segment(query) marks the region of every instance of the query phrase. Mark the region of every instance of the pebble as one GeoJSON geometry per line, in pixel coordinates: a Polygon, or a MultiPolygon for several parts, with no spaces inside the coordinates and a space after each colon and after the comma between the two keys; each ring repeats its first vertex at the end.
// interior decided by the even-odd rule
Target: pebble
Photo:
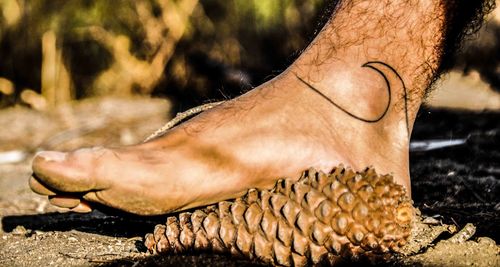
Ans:
{"type": "Polygon", "coordinates": [[[440,221],[435,218],[431,217],[425,217],[422,222],[425,224],[437,225],[440,224],[440,221]]]}
{"type": "Polygon", "coordinates": [[[17,226],[12,230],[12,234],[15,235],[25,235],[29,232],[28,231],[24,226],[20,225],[17,226]]]}
{"type": "Polygon", "coordinates": [[[36,235],[43,235],[45,232],[38,230],[36,230],[34,231],[36,235]]]}

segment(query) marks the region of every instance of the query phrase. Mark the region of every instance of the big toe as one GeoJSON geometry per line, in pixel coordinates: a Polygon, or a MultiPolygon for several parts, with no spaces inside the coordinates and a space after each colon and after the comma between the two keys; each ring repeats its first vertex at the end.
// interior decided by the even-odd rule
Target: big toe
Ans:
{"type": "Polygon", "coordinates": [[[82,149],[74,152],[67,153],[54,151],[46,151],[40,152],[34,157],[32,165],[33,175],[39,182],[50,190],[65,192],[83,192],[98,189],[94,177],[96,158],[96,149],[82,149]]]}

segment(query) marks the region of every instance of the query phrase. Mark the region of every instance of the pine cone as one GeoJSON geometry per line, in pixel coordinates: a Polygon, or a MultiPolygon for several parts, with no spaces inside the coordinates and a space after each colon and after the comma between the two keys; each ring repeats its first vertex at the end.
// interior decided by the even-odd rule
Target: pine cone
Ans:
{"type": "Polygon", "coordinates": [[[233,201],[226,201],[190,212],[181,213],[178,217],[169,217],[165,225],[156,225],[153,234],[146,235],[145,245],[152,253],[179,253],[187,251],[214,251],[252,259],[256,258],[271,264],[290,266],[301,266],[326,260],[334,263],[341,258],[378,255],[388,252],[396,252],[405,244],[410,232],[410,226],[414,213],[410,200],[406,195],[404,187],[394,183],[390,175],[379,176],[370,168],[358,173],[340,166],[336,168],[329,174],[312,170],[306,171],[298,181],[280,180],[272,190],[249,190],[246,195],[233,201]]]}

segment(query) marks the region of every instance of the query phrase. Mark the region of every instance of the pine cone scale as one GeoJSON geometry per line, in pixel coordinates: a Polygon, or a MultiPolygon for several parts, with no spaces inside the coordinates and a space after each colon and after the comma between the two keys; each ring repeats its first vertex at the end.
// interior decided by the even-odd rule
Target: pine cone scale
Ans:
{"type": "Polygon", "coordinates": [[[208,250],[235,255],[241,255],[250,259],[256,258],[267,263],[288,266],[302,266],[308,264],[315,264],[326,260],[332,263],[343,257],[359,257],[363,255],[371,256],[391,251],[397,252],[409,236],[411,222],[414,215],[413,207],[402,186],[394,183],[389,175],[378,176],[373,169],[368,168],[362,172],[356,172],[339,166],[327,174],[310,169],[297,181],[279,180],[273,190],[249,190],[246,195],[233,201],[226,201],[189,213],[182,213],[178,217],[169,217],[165,225],[156,226],[153,233],[146,236],[145,245],[152,252],[182,253],[187,250],[208,250]]]}

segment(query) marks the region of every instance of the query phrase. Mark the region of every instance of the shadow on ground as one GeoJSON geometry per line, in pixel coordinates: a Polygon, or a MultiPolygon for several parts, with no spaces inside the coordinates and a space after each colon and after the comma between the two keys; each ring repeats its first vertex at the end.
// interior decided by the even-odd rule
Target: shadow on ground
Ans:
{"type": "Polygon", "coordinates": [[[136,236],[144,236],[146,233],[151,232],[155,225],[164,222],[164,216],[144,217],[136,216],[111,210],[104,207],[98,209],[86,214],[74,213],[58,213],[58,212],[42,214],[7,216],[2,219],[3,232],[12,232],[17,226],[22,226],[33,231],[68,231],[72,230],[109,236],[130,238],[136,236]]]}

